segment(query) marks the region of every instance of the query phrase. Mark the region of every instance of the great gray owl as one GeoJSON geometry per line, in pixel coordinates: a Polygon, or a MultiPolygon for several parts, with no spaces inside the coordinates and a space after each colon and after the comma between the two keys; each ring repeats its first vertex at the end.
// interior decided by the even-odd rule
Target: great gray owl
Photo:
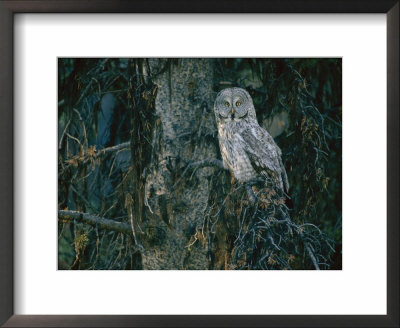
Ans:
{"type": "Polygon", "coordinates": [[[239,88],[228,88],[219,92],[214,103],[214,109],[218,130],[219,143],[224,167],[230,171],[238,181],[243,183],[250,182],[258,177],[271,178],[283,190],[288,191],[289,187],[286,171],[283,165],[281,157],[281,151],[267,131],[260,127],[257,121],[256,114],[252,99],[246,90],[239,88]]]}

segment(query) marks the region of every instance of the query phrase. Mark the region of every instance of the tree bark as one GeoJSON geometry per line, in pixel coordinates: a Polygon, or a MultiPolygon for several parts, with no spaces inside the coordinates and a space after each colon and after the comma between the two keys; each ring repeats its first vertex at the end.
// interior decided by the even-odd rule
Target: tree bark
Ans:
{"type": "Polygon", "coordinates": [[[204,211],[207,205],[209,190],[209,181],[207,177],[213,174],[216,168],[204,167],[190,173],[196,182],[190,185],[190,179],[179,179],[188,163],[217,159],[218,145],[214,142],[210,143],[207,139],[216,139],[216,130],[213,111],[213,61],[200,59],[159,60],[155,59],[150,61],[153,76],[162,71],[152,79],[158,86],[155,108],[157,118],[153,138],[153,145],[151,162],[146,173],[146,180],[144,200],[146,206],[144,219],[141,223],[144,249],[142,260],[144,269],[207,269],[208,265],[206,240],[202,239],[200,231],[204,223],[204,211]]]}

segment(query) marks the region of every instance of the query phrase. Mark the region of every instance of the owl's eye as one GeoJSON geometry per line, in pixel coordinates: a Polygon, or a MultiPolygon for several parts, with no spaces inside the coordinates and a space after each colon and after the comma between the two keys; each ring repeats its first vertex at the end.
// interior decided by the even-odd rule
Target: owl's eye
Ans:
{"type": "Polygon", "coordinates": [[[241,101],[237,101],[236,104],[237,108],[238,107],[242,104],[241,101]]]}
{"type": "Polygon", "coordinates": [[[229,107],[230,106],[229,102],[225,101],[224,104],[225,107],[229,107]]]}

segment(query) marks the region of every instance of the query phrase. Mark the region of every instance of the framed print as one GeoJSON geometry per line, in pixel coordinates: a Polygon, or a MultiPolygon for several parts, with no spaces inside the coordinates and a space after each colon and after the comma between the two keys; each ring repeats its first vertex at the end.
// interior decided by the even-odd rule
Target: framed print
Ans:
{"type": "Polygon", "coordinates": [[[399,1],[293,2],[207,2],[188,5],[180,1],[81,2],[61,1],[1,1],[1,150],[1,278],[1,323],[5,326],[264,326],[269,327],[398,326],[398,92],[399,1]]]}

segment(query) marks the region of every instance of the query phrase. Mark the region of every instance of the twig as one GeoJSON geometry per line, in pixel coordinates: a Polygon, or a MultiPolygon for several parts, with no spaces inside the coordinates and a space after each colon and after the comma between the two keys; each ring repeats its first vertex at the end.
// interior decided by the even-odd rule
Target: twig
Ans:
{"type": "Polygon", "coordinates": [[[86,128],[81,115],[79,111],[77,109],[73,108],[73,110],[76,114],[77,113],[79,120],[82,126],[83,131],[83,135],[85,143],[86,149],[88,148],[88,141],[87,137],[86,128]]]}
{"type": "Polygon", "coordinates": [[[113,152],[129,148],[130,146],[130,142],[126,142],[114,146],[105,148],[100,150],[97,152],[97,156],[103,156],[111,152],[113,152]]]}
{"type": "MultiPolygon", "coordinates": [[[[96,158],[98,158],[104,156],[109,153],[122,151],[129,150],[130,144],[130,142],[126,142],[110,147],[104,148],[100,150],[95,153],[96,158]]],[[[89,162],[91,158],[91,157],[86,155],[82,160],[82,163],[85,164],[89,162]]],[[[70,137],[79,142],[80,146],[82,147],[82,146],[79,141],[79,140],[71,136],[67,133],[66,133],[68,137],[70,137]]]]}
{"type": "Polygon", "coordinates": [[[59,145],[59,151],[61,148],[63,139],[66,132],[72,120],[71,118],[66,125],[62,134],[60,138],[59,145]]]}
{"type": "Polygon", "coordinates": [[[306,242],[304,243],[308,253],[311,259],[316,270],[320,270],[319,266],[313,253],[309,246],[308,242],[306,242]]]}
{"type": "Polygon", "coordinates": [[[80,198],[84,201],[84,203],[94,211],[96,211],[96,210],[90,203],[83,195],[79,193],[73,185],[70,185],[71,190],[80,198]]]}
{"type": "Polygon", "coordinates": [[[190,168],[194,168],[196,169],[206,167],[211,167],[213,166],[221,169],[225,169],[223,165],[222,161],[221,161],[217,159],[205,159],[207,160],[196,161],[198,162],[189,163],[186,167],[184,171],[180,177],[174,185],[173,188],[177,186],[178,184],[183,178],[187,172],[190,168]]]}
{"type": "Polygon", "coordinates": [[[114,231],[118,232],[123,233],[129,236],[132,236],[132,231],[130,225],[125,223],[97,216],[92,214],[75,211],[65,210],[59,210],[58,213],[59,220],[70,221],[74,221],[81,223],[87,224],[96,227],[96,226],[101,229],[114,231]]]}

